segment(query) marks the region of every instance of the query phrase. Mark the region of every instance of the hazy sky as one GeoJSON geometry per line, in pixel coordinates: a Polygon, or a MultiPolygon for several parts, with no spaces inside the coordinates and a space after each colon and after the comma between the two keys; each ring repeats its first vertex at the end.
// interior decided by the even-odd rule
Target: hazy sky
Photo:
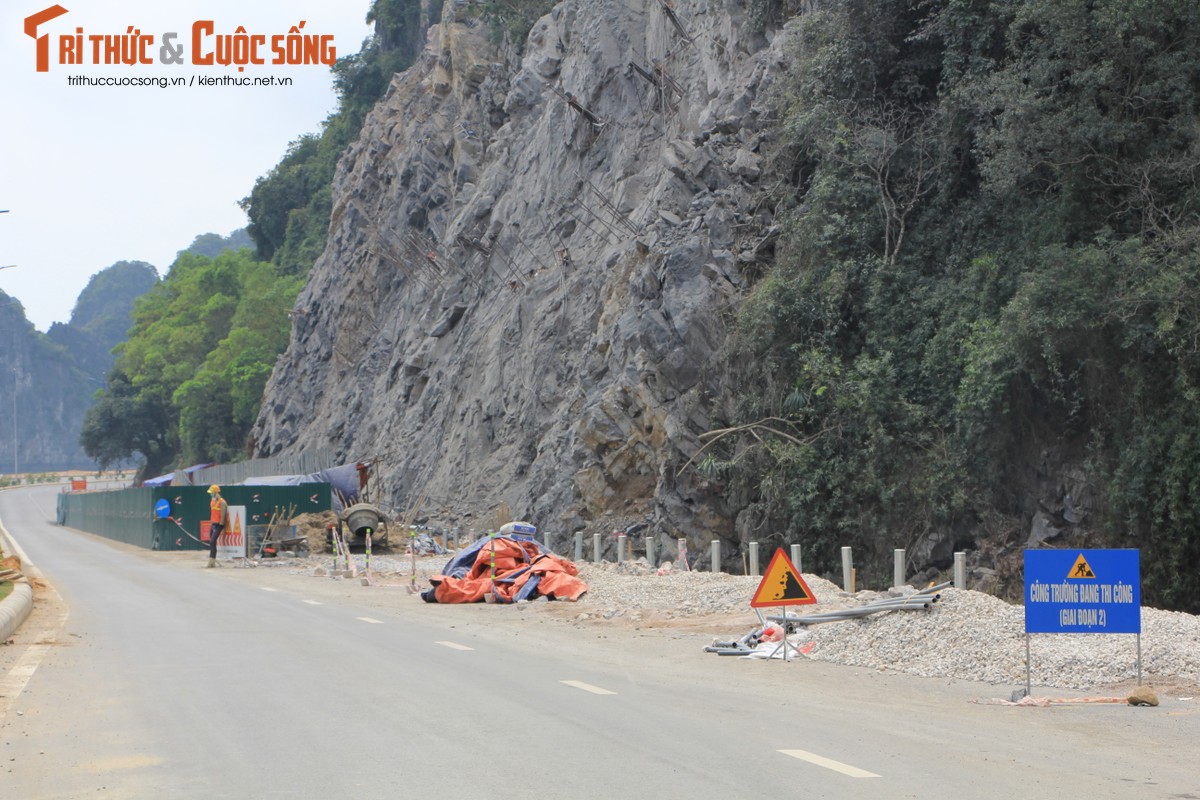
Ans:
{"type": "Polygon", "coordinates": [[[358,52],[371,29],[364,20],[371,0],[195,0],[0,0],[0,210],[0,265],[18,265],[0,272],[0,289],[20,300],[34,326],[45,332],[53,321],[68,321],[75,299],[93,274],[120,260],[146,260],[164,274],[178,252],[205,231],[226,235],[248,223],[237,203],[284,154],[290,141],[317,130],[336,105],[328,66],[273,64],[272,36],[285,35],[303,19],[305,34],[331,35],[339,57],[358,52]],[[213,35],[201,38],[201,53],[215,53],[218,37],[244,27],[247,34],[264,36],[264,65],[196,66],[191,63],[193,22],[213,21],[213,35]],[[155,39],[146,50],[153,64],[95,66],[91,35],[121,37],[132,28],[155,39]],[[37,72],[37,42],[23,31],[25,19],[57,4],[68,12],[39,26],[38,35],[48,35],[48,72],[37,72]],[[189,86],[70,85],[71,77],[186,80],[189,86]],[[60,65],[61,39],[83,28],[83,65],[60,65]],[[199,85],[201,78],[290,78],[291,86],[199,85]],[[163,64],[161,48],[165,33],[180,34],[168,43],[183,47],[182,64],[163,64]]]}

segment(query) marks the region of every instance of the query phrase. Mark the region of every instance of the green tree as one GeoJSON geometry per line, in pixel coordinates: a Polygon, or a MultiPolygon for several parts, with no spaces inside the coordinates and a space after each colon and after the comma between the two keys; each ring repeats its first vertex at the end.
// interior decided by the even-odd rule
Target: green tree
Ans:
{"type": "Polygon", "coordinates": [[[301,278],[277,275],[273,265],[253,260],[247,250],[225,252],[213,259],[188,253],[181,254],[164,280],[136,304],[130,338],[120,348],[116,367],[85,421],[83,444],[87,453],[105,465],[137,453],[145,459],[145,472],[157,472],[172,462],[230,461],[243,457],[245,438],[257,414],[262,391],[278,353],[286,346],[289,327],[287,315],[303,282],[301,278]],[[112,420],[124,413],[136,422],[132,425],[115,425],[112,420]]]}
{"type": "MultiPolygon", "coordinates": [[[[325,121],[319,134],[305,134],[291,143],[285,156],[269,173],[257,180],[249,195],[240,202],[250,220],[248,231],[262,259],[271,261],[283,275],[305,275],[324,248],[332,207],[331,186],[337,162],[345,148],[357,137],[367,113],[385,93],[395,73],[408,67],[424,45],[425,27],[421,27],[422,5],[421,0],[375,0],[366,19],[375,24],[375,31],[358,53],[340,58],[333,68],[334,84],[338,97],[338,109],[325,121]]],[[[430,22],[437,22],[442,3],[430,3],[430,22]]]]}
{"type": "Polygon", "coordinates": [[[726,437],[712,447],[704,466],[729,477],[731,496],[787,533],[822,545],[812,559],[817,569],[833,569],[836,542],[885,551],[931,530],[962,542],[985,530],[1005,532],[1019,545],[1044,494],[1042,469],[1085,472],[1090,500],[1086,522],[1095,544],[1142,546],[1146,600],[1178,608],[1200,608],[1197,572],[1200,454],[1193,432],[1200,374],[1200,260],[1196,255],[1200,119],[1200,8],[1184,1],[1048,0],[853,0],[816,9],[795,21],[789,74],[778,83],[777,170],[785,180],[775,198],[785,230],[771,271],[741,310],[729,368],[747,389],[726,437]]]}

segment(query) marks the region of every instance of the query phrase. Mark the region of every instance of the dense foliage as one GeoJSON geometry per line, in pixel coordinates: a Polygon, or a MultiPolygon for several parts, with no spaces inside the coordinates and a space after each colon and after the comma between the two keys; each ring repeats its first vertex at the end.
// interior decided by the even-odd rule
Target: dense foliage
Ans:
{"type": "Polygon", "coordinates": [[[243,457],[245,437],[256,416],[262,391],[275,359],[286,344],[289,328],[287,315],[303,282],[301,278],[277,275],[273,265],[253,260],[249,250],[228,251],[212,259],[184,252],[164,279],[136,303],[129,339],[122,346],[106,386],[85,418],[81,439],[86,451],[103,466],[139,454],[145,461],[145,472],[155,475],[174,462],[232,461],[243,457]]]}
{"type": "MultiPolygon", "coordinates": [[[[745,441],[722,452],[714,447],[704,467],[726,477],[750,514],[810,543],[817,569],[832,569],[839,544],[871,549],[912,546],[934,533],[957,545],[985,533],[1005,535],[1018,550],[1039,510],[1065,529],[1086,529],[1096,545],[1141,547],[1145,600],[1169,608],[1200,610],[1200,274],[1197,169],[1200,165],[1200,6],[1189,0],[850,0],[824,4],[792,21],[792,62],[779,96],[778,202],[786,223],[774,266],[741,312],[733,362],[751,387],[738,410],[745,441]]],[[[789,2],[754,2],[767,17],[793,11],[789,2]]]]}
{"type": "Polygon", "coordinates": [[[490,40],[495,44],[507,43],[518,55],[523,52],[524,44],[534,23],[553,8],[556,0],[483,0],[478,6],[476,13],[487,23],[490,40]]]}
{"type": "Polygon", "coordinates": [[[357,137],[368,111],[383,96],[394,74],[408,67],[422,48],[427,24],[437,21],[442,3],[432,3],[432,19],[421,19],[421,0],[375,0],[367,18],[376,28],[359,53],[339,58],[333,69],[335,89],[339,100],[337,111],[326,120],[319,134],[306,134],[291,143],[285,157],[266,175],[258,179],[250,194],[240,202],[251,221],[248,230],[260,258],[271,261],[285,274],[305,276],[324,248],[332,207],[331,185],[337,162],[343,150],[357,137]]]}
{"type": "MultiPolygon", "coordinates": [[[[324,247],[331,208],[331,186],[337,159],[358,133],[368,111],[385,91],[394,73],[408,65],[422,47],[425,27],[420,0],[376,0],[367,18],[376,28],[359,53],[341,58],[333,68],[339,109],[326,120],[320,134],[301,136],[269,174],[259,179],[242,205],[251,220],[247,232],[258,253],[229,251],[232,245],[246,240],[202,235],[181,254],[162,283],[137,303],[134,325],[103,390],[85,420],[81,440],[87,453],[104,466],[135,456],[143,459],[142,475],[156,475],[169,467],[211,461],[235,461],[245,457],[246,437],[258,413],[262,392],[278,354],[285,348],[290,327],[287,316],[310,268],[324,247]]],[[[436,1],[424,6],[435,18],[442,4],[436,1]]]]}

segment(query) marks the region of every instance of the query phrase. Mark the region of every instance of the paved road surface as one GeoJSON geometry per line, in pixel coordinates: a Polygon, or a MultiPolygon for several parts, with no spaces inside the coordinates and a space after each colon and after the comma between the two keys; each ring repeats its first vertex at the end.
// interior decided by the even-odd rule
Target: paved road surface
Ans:
{"type": "Polygon", "coordinates": [[[428,606],[400,593],[364,604],[362,591],[324,579],[278,583],[269,570],[199,569],[202,558],[143,551],[52,525],[54,488],[0,493],[0,518],[62,598],[46,593],[15,644],[0,648],[0,797],[10,798],[462,798],[880,798],[1200,798],[1200,771],[1194,765],[1200,722],[1193,703],[1142,710],[1121,706],[1006,708],[973,704],[969,700],[1007,695],[1011,689],[873,673],[812,662],[751,662],[704,654],[696,638],[572,626],[493,606],[428,606]]]}

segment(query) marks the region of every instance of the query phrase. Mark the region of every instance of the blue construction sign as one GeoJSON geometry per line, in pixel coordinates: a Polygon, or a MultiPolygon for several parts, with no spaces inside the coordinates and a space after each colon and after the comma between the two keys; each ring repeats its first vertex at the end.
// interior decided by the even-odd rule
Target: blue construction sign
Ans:
{"type": "Polygon", "coordinates": [[[1026,633],[1141,633],[1141,618],[1139,550],[1134,549],[1049,550],[1025,550],[1024,557],[1024,588],[1026,633]]]}

